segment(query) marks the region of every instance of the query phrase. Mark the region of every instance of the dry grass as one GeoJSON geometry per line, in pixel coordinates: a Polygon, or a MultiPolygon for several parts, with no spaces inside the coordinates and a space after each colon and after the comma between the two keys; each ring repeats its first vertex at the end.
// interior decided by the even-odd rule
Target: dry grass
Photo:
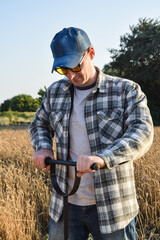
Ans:
{"type": "Polygon", "coordinates": [[[32,164],[31,160],[33,151],[30,145],[30,138],[27,130],[2,130],[0,133],[0,161],[1,159],[0,174],[1,178],[0,185],[0,240],[25,240],[42,239],[42,234],[43,236],[47,232],[48,222],[48,209],[50,198],[50,193],[51,193],[49,185],[50,185],[48,176],[45,172],[37,170],[32,164]]]}
{"type": "MultiPolygon", "coordinates": [[[[30,144],[30,137],[27,130],[3,129],[5,130],[0,130],[0,175],[1,179],[0,184],[0,240],[42,240],[48,230],[48,225],[49,219],[48,214],[48,210],[51,194],[51,188],[49,176],[46,172],[37,170],[32,164],[31,158],[32,158],[33,151],[30,144]]],[[[148,239],[152,240],[160,238],[160,160],[160,128],[156,127],[155,130],[155,135],[154,142],[149,152],[142,158],[135,162],[135,167],[136,185],[137,189],[138,199],[140,205],[140,209],[138,225],[138,229],[139,239],[143,240],[148,239]]]]}
{"type": "Polygon", "coordinates": [[[6,126],[12,124],[16,124],[27,123],[31,122],[34,118],[35,112],[22,112],[12,111],[10,110],[6,112],[0,112],[0,126],[6,126]]]}
{"type": "Polygon", "coordinates": [[[143,157],[135,162],[135,174],[138,200],[140,207],[140,211],[138,221],[138,231],[141,239],[143,240],[148,239],[152,240],[156,239],[160,239],[160,127],[155,127],[155,132],[154,141],[152,146],[148,153],[143,157]]]}

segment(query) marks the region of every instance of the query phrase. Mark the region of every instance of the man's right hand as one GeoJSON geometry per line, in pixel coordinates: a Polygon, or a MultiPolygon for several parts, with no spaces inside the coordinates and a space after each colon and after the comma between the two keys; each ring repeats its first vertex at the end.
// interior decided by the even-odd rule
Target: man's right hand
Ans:
{"type": "Polygon", "coordinates": [[[33,156],[32,160],[37,168],[41,169],[46,168],[47,172],[48,170],[49,172],[50,166],[46,166],[44,162],[44,161],[46,157],[50,157],[50,158],[54,159],[54,155],[52,151],[48,149],[42,149],[36,152],[35,153],[33,156]]]}

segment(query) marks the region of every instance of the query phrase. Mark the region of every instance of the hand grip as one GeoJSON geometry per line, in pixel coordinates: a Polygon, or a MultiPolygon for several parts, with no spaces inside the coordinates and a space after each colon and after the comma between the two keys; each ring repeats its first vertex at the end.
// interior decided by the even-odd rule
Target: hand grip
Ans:
{"type": "MultiPolygon", "coordinates": [[[[46,157],[44,161],[46,166],[50,165],[51,164],[57,164],[69,166],[76,166],[76,162],[69,161],[65,161],[52,159],[50,157],[46,157]]],[[[100,166],[98,163],[94,163],[91,167],[90,166],[91,170],[97,170],[101,167],[100,166]]]]}
{"type": "Polygon", "coordinates": [[[93,163],[95,164],[91,165],[90,169],[91,167],[91,170],[96,170],[96,172],[99,168],[100,170],[100,165],[97,163],[93,163]]]}

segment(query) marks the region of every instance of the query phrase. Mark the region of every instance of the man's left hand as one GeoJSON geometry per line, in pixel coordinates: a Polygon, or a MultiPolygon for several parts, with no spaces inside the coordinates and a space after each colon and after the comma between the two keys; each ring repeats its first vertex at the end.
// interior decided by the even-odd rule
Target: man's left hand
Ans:
{"type": "Polygon", "coordinates": [[[90,173],[95,171],[96,170],[91,170],[91,165],[95,164],[93,163],[98,163],[101,169],[102,168],[105,166],[105,163],[103,159],[97,156],[91,156],[81,155],[83,156],[79,156],[77,160],[77,175],[79,177],[83,176],[86,173],[90,173]]]}

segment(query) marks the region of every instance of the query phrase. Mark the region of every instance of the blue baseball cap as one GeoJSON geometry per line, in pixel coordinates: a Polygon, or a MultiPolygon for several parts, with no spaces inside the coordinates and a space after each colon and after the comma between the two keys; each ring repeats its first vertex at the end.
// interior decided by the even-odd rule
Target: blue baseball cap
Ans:
{"type": "Polygon", "coordinates": [[[54,61],[52,69],[52,73],[57,68],[64,67],[69,68],[73,68],[77,66],[83,54],[84,50],[88,49],[91,45],[90,39],[89,38],[86,33],[82,29],[71,27],[67,28],[65,28],[61,31],[56,34],[53,39],[50,46],[53,55],[54,61]]]}

